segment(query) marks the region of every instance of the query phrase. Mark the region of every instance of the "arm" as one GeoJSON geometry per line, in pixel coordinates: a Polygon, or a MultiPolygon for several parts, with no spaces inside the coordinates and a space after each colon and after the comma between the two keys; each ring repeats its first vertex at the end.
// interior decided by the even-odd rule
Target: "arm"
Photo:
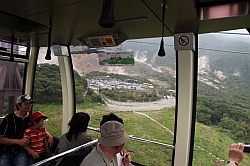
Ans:
{"type": "Polygon", "coordinates": [[[33,158],[36,159],[34,158],[39,158],[40,157],[38,153],[34,151],[27,145],[26,146],[22,146],[27,150],[28,154],[32,155],[33,158]]]}
{"type": "Polygon", "coordinates": [[[29,142],[28,141],[26,138],[20,139],[12,139],[1,136],[0,137],[0,143],[3,144],[10,145],[15,144],[19,144],[17,145],[23,146],[28,145],[29,142]]]}
{"type": "Polygon", "coordinates": [[[66,141],[67,142],[65,139],[67,138],[65,137],[67,136],[63,135],[59,138],[59,140],[56,150],[56,154],[62,153],[63,152],[67,150],[68,150],[69,146],[68,148],[66,141]]]}
{"type": "Polygon", "coordinates": [[[53,137],[46,129],[45,131],[48,136],[48,142],[49,144],[51,148],[53,144],[53,137]]]}
{"type": "Polygon", "coordinates": [[[1,144],[10,145],[16,144],[21,146],[26,145],[28,144],[28,140],[26,139],[7,138],[9,136],[6,136],[8,132],[10,129],[8,127],[8,123],[9,123],[7,119],[8,118],[4,118],[0,126],[0,142],[1,144]]]}

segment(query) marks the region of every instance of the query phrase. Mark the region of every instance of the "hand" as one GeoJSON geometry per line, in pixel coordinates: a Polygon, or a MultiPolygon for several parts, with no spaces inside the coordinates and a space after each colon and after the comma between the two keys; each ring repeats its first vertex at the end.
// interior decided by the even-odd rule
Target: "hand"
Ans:
{"type": "Polygon", "coordinates": [[[132,164],[130,163],[132,159],[131,158],[131,157],[129,153],[125,153],[123,157],[122,161],[124,165],[125,166],[129,166],[132,164]]]}
{"type": "Polygon", "coordinates": [[[17,143],[18,144],[21,146],[26,146],[30,143],[29,142],[27,138],[22,138],[24,139],[19,139],[17,143]]]}
{"type": "Polygon", "coordinates": [[[53,143],[53,136],[49,133],[46,131],[46,132],[48,136],[48,141],[49,147],[52,147],[53,143]]]}
{"type": "Polygon", "coordinates": [[[39,153],[32,151],[31,154],[34,159],[39,158],[39,156],[40,158],[39,153]]]}
{"type": "Polygon", "coordinates": [[[236,144],[232,144],[230,147],[229,154],[228,153],[229,159],[229,161],[232,162],[240,163],[244,156],[243,149],[244,151],[244,144],[240,143],[236,144]]]}

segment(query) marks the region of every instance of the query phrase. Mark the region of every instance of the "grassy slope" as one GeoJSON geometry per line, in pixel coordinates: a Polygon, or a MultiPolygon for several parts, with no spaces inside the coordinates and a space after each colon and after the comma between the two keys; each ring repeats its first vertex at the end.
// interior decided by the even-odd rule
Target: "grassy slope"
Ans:
{"type": "MultiPolygon", "coordinates": [[[[226,162],[229,145],[235,141],[229,138],[225,135],[221,133],[217,132],[216,128],[212,128],[199,123],[196,123],[196,130],[195,145],[193,166],[202,166],[225,165],[218,160],[225,160],[224,163],[226,162]]],[[[124,119],[126,132],[130,135],[168,144],[172,144],[173,140],[173,135],[166,131],[165,129],[155,122],[142,115],[137,114],[133,112],[116,112],[114,113],[124,119]]],[[[152,145],[142,143],[133,141],[129,141],[126,146],[127,150],[131,152],[134,161],[147,165],[152,166],[158,166],[171,165],[172,150],[159,147],[152,145]]],[[[46,123],[46,128],[52,133],[59,136],[61,132],[61,106],[53,105],[38,105],[34,104],[34,111],[41,111],[50,118],[46,123]]],[[[166,127],[173,131],[174,127],[174,109],[163,109],[163,110],[151,112],[143,112],[159,122],[166,127]]],[[[94,127],[98,127],[100,119],[101,119],[103,114],[109,113],[105,106],[93,106],[92,104],[90,109],[85,106],[81,105],[78,107],[78,111],[84,111],[90,114],[91,117],[90,126],[94,127]]],[[[247,166],[250,162],[250,155],[248,154],[240,165],[243,166],[247,166]]],[[[99,133],[94,132],[90,131],[95,135],[95,139],[99,137],[99,133]]]]}

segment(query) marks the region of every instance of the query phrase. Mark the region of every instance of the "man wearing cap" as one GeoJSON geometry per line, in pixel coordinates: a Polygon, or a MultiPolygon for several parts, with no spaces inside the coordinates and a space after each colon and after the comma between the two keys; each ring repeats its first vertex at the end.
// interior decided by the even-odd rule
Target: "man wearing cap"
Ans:
{"type": "Polygon", "coordinates": [[[22,166],[27,166],[28,164],[28,160],[27,153],[23,146],[28,144],[28,140],[23,138],[23,134],[24,132],[29,126],[30,119],[29,118],[29,112],[31,111],[32,105],[34,101],[31,99],[29,95],[22,95],[17,98],[16,103],[16,109],[18,110],[13,113],[7,115],[3,120],[0,126],[0,165],[9,166],[13,166],[17,165],[22,166]]]}
{"type": "MultiPolygon", "coordinates": [[[[98,140],[98,144],[84,160],[82,161],[81,166],[118,166],[118,164],[116,154],[121,152],[125,144],[125,143],[129,138],[129,137],[124,131],[124,127],[122,123],[118,121],[114,120],[113,120],[103,123],[100,128],[101,136],[98,140]]],[[[130,166],[130,159],[128,159],[129,155],[124,161],[123,164],[126,166],[130,166]]]]}

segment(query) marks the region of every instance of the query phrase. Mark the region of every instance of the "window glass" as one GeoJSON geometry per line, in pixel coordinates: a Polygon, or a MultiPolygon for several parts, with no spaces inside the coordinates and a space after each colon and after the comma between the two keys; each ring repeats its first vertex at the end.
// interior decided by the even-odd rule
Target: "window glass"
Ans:
{"type": "Polygon", "coordinates": [[[45,60],[45,56],[47,51],[47,48],[40,48],[38,57],[38,61],[36,69],[35,79],[34,86],[34,97],[35,103],[33,106],[33,111],[39,111],[49,117],[47,121],[46,122],[46,127],[49,132],[54,135],[59,136],[61,135],[62,122],[60,117],[62,113],[62,92],[61,79],[58,61],[56,56],[54,56],[52,51],[51,60],[45,60]]]}
{"type": "Polygon", "coordinates": [[[199,5],[200,13],[200,20],[213,19],[229,17],[241,16],[248,15],[249,11],[249,2],[247,1],[237,2],[239,1],[234,2],[230,1],[227,3],[224,1],[211,1],[207,2],[203,1],[200,1],[199,5]]]}
{"type": "MultiPolygon", "coordinates": [[[[71,47],[72,59],[75,72],[77,107],[77,111],[83,111],[88,113],[91,117],[90,126],[99,128],[99,122],[103,115],[108,114],[112,112],[124,119],[125,127],[125,131],[130,135],[136,137],[158,142],[172,145],[174,138],[175,94],[175,52],[173,46],[173,38],[165,38],[165,45],[166,57],[159,57],[158,52],[161,38],[150,38],[152,39],[129,40],[116,47],[101,48],[71,47]],[[130,59],[133,51],[134,64],[118,64],[110,63],[107,65],[100,65],[99,60],[107,51],[109,55],[119,54],[119,59],[127,58],[128,56],[123,57],[124,53],[129,54],[130,59]]],[[[146,165],[171,165],[172,159],[172,149],[168,149],[150,144],[133,141],[129,141],[125,149],[131,153],[134,161],[146,165]]],[[[95,132],[95,138],[99,138],[99,134],[95,132]]],[[[112,59],[117,61],[117,56],[112,59]]]]}
{"type": "Polygon", "coordinates": [[[23,86],[23,79],[24,63],[13,62],[5,61],[0,60],[0,107],[0,117],[1,117],[15,111],[15,104],[16,96],[17,96],[21,95],[23,86]]]}
{"type": "MultiPolygon", "coordinates": [[[[27,49],[27,44],[26,42],[22,44],[21,42],[20,44],[21,40],[15,39],[15,43],[13,45],[13,56],[19,58],[26,58],[27,60],[27,53],[26,55],[27,49]],[[19,43],[16,43],[17,42],[19,43]]],[[[10,41],[6,41],[1,39],[1,35],[0,37],[0,50],[1,56],[10,56],[11,54],[11,43],[10,41]]]]}
{"type": "MultiPolygon", "coordinates": [[[[231,144],[235,142],[249,143],[250,127],[249,129],[250,114],[249,95],[250,88],[249,84],[250,78],[249,70],[250,66],[250,47],[249,36],[246,30],[238,30],[236,31],[231,31],[199,35],[199,60],[198,83],[197,119],[195,136],[194,155],[193,165],[224,165],[228,158],[228,151],[231,144]]],[[[248,166],[250,157],[246,155],[244,159],[240,165],[248,166]]]]}

